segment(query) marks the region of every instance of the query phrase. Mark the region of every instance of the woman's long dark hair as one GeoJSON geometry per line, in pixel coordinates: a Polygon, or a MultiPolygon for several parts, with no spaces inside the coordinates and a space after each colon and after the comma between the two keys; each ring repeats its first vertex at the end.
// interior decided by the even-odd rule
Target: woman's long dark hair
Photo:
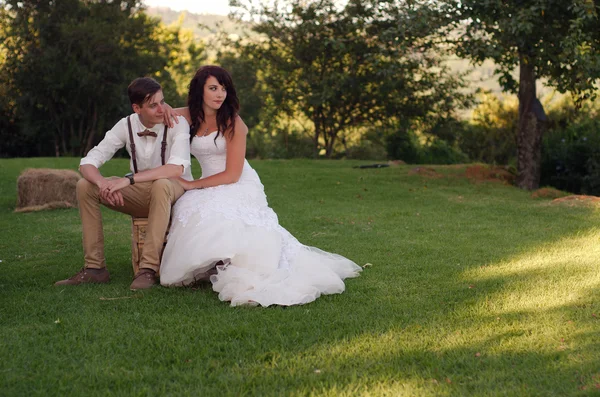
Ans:
{"type": "Polygon", "coordinates": [[[205,116],[203,108],[203,95],[205,82],[211,76],[215,77],[220,84],[225,87],[227,94],[223,103],[217,112],[217,124],[218,132],[215,138],[227,132],[229,138],[233,137],[235,125],[235,121],[239,111],[239,100],[230,74],[224,69],[218,66],[209,66],[200,67],[190,82],[187,102],[191,120],[190,133],[190,142],[196,135],[201,123],[205,121],[205,116]]]}

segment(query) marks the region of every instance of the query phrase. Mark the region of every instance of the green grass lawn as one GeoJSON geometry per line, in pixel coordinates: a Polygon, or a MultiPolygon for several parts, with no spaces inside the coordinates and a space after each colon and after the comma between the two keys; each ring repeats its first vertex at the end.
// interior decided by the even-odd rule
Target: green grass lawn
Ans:
{"type": "MultiPolygon", "coordinates": [[[[130,255],[130,219],[124,215],[104,210],[107,262],[113,279],[110,284],[55,288],[52,282],[73,275],[83,264],[78,210],[60,210],[32,213],[14,213],[17,175],[26,167],[77,168],[78,159],[6,159],[0,161],[0,396],[148,395],[197,396],[247,395],[336,396],[572,396],[600,395],[600,214],[595,207],[553,205],[547,200],[532,199],[528,193],[497,182],[474,183],[462,177],[464,167],[436,167],[442,178],[427,178],[411,174],[412,165],[377,169],[353,169],[354,161],[253,161],[281,223],[303,243],[347,256],[361,265],[370,263],[359,278],[348,280],[345,294],[325,296],[308,305],[285,308],[232,308],[220,301],[211,289],[169,289],[158,287],[146,292],[129,292],[132,275],[130,255]]],[[[115,160],[104,166],[103,173],[123,175],[128,169],[127,160],[115,160]]]]}

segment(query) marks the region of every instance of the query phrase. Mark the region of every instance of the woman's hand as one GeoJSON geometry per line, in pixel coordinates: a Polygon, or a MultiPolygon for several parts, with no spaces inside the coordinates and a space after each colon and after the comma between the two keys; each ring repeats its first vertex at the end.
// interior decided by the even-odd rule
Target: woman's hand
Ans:
{"type": "Polygon", "coordinates": [[[181,114],[166,103],[162,106],[164,106],[164,117],[163,121],[168,127],[169,128],[173,128],[174,124],[173,123],[173,119],[177,125],[179,123],[178,118],[180,116],[184,116],[181,114]]]}
{"type": "Polygon", "coordinates": [[[191,182],[182,178],[183,177],[179,177],[175,179],[182,187],[185,191],[191,190],[195,189],[195,188],[191,182]]]}

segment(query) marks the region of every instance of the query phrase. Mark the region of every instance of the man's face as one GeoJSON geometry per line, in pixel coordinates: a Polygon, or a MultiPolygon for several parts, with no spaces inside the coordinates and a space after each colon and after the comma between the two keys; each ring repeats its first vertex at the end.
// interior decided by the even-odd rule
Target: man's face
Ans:
{"type": "Polygon", "coordinates": [[[140,106],[136,104],[132,105],[134,112],[138,114],[142,123],[146,128],[151,128],[155,125],[163,122],[164,114],[164,103],[165,105],[164,96],[162,90],[156,91],[156,93],[140,106]]]}

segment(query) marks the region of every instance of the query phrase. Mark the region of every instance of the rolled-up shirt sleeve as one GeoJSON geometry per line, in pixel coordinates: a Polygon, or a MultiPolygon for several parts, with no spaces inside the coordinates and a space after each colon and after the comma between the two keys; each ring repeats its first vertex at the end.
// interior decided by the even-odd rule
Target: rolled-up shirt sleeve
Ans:
{"type": "Polygon", "coordinates": [[[175,125],[172,130],[173,138],[169,158],[166,164],[181,165],[185,169],[191,167],[190,155],[189,125],[184,117],[179,117],[179,123],[175,125]]]}
{"type": "Polygon", "coordinates": [[[125,127],[122,123],[126,123],[126,119],[122,119],[110,130],[106,133],[104,138],[98,145],[91,149],[85,157],[81,159],[80,166],[88,164],[95,166],[96,168],[100,168],[103,164],[112,158],[117,151],[126,145],[125,127]]]}

